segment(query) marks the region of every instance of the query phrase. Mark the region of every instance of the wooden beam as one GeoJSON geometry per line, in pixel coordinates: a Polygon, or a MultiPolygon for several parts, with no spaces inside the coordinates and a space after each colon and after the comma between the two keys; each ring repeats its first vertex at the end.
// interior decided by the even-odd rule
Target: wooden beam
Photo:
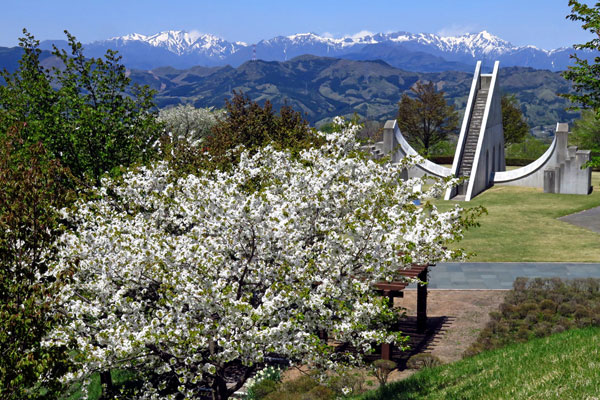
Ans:
{"type": "Polygon", "coordinates": [[[381,346],[381,359],[386,360],[391,360],[392,349],[392,345],[388,343],[383,343],[381,346]]]}
{"type": "MultiPolygon", "coordinates": [[[[427,285],[418,284],[417,289],[417,333],[424,333],[427,327],[427,285]]],[[[428,268],[426,267],[419,273],[418,277],[420,280],[426,282],[427,280],[428,268]]]]}

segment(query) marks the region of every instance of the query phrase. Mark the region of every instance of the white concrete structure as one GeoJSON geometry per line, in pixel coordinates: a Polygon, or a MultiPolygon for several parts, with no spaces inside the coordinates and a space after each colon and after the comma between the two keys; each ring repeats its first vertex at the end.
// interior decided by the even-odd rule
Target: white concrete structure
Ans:
{"type": "MultiPolygon", "coordinates": [[[[506,172],[502,119],[501,100],[498,79],[499,62],[495,62],[492,74],[481,74],[481,62],[477,62],[453,162],[452,169],[443,167],[428,160],[406,171],[406,178],[425,176],[446,177],[451,176],[464,177],[464,181],[461,185],[448,190],[445,196],[446,200],[452,199],[468,201],[494,184],[536,187],[543,188],[545,192],[554,193],[587,194],[591,193],[591,168],[581,168],[591,157],[590,151],[578,151],[576,147],[567,147],[568,125],[558,123],[555,138],[550,147],[538,160],[524,167],[506,172]]],[[[392,163],[406,156],[418,154],[408,143],[399,130],[396,120],[388,120],[384,127],[384,140],[369,148],[377,159],[389,154],[392,163]]]]}
{"type": "Polygon", "coordinates": [[[568,139],[568,124],[558,122],[554,139],[547,151],[537,161],[518,169],[496,173],[493,180],[493,184],[543,188],[546,193],[579,194],[591,194],[591,168],[583,168],[581,167],[591,159],[591,152],[587,150],[578,150],[575,146],[567,147],[568,139]]]}

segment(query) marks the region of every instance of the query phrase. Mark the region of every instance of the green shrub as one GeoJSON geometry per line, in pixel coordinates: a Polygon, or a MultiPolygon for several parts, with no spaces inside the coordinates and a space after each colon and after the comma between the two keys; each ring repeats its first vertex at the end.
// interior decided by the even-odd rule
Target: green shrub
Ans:
{"type": "Polygon", "coordinates": [[[557,306],[555,302],[550,299],[544,299],[540,304],[539,306],[542,311],[543,311],[547,310],[551,312],[555,312],[557,308],[557,306]]]}
{"type": "Polygon", "coordinates": [[[246,400],[260,400],[266,398],[271,393],[277,390],[278,386],[281,381],[281,370],[278,368],[269,366],[259,371],[253,378],[251,378],[247,383],[248,390],[247,391],[246,400]]]}
{"type": "Polygon", "coordinates": [[[386,384],[390,374],[397,366],[397,365],[394,361],[380,359],[375,361],[372,365],[373,369],[373,373],[376,378],[381,386],[386,384]]]}
{"type": "Polygon", "coordinates": [[[281,383],[276,391],[272,392],[263,399],[268,400],[332,400],[336,398],[336,394],[332,389],[320,384],[318,380],[312,376],[308,375],[304,375],[299,378],[281,383]]]}
{"type": "Polygon", "coordinates": [[[255,384],[250,390],[249,388],[248,394],[246,398],[248,400],[253,399],[259,400],[263,399],[268,395],[273,392],[277,390],[278,383],[273,380],[269,379],[264,379],[255,384]]]}
{"type": "Polygon", "coordinates": [[[41,142],[53,158],[59,158],[63,167],[68,167],[73,175],[81,180],[99,184],[101,176],[108,172],[119,174],[122,168],[134,164],[147,162],[157,155],[155,144],[163,132],[162,124],[157,122],[152,89],[132,83],[118,53],[109,49],[102,58],[91,58],[84,55],[82,45],[66,31],[69,52],[55,48],[53,54],[58,62],[51,72],[41,65],[39,42],[24,29],[24,37],[19,40],[24,51],[17,70],[11,74],[5,71],[0,74],[0,137],[16,124],[23,124],[22,137],[29,144],[41,142]]]}
{"type": "Polygon", "coordinates": [[[418,370],[424,368],[428,368],[437,366],[442,364],[441,360],[436,356],[432,354],[428,353],[420,353],[410,357],[407,362],[407,367],[410,369],[416,369],[418,370]]]}

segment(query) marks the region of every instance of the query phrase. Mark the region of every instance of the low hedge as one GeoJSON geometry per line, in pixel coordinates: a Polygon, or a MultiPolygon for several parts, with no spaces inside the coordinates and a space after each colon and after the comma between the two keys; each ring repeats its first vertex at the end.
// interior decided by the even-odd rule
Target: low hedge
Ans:
{"type": "Polygon", "coordinates": [[[591,278],[585,279],[563,280],[559,278],[516,278],[512,290],[508,292],[498,310],[490,313],[491,320],[481,332],[478,338],[465,353],[467,357],[484,351],[502,347],[515,342],[524,342],[537,337],[543,337],[569,329],[596,326],[600,326],[600,280],[591,278]]]}

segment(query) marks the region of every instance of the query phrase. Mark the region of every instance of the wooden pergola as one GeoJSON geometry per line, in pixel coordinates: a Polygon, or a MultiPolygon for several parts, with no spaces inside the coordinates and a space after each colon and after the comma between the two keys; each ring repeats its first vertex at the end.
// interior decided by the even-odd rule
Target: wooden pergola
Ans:
{"type": "MultiPolygon", "coordinates": [[[[389,299],[389,304],[393,306],[395,297],[403,298],[404,290],[410,283],[406,281],[394,281],[390,282],[381,282],[374,284],[376,290],[389,299]]],[[[427,286],[419,283],[417,287],[417,332],[424,333],[427,327],[427,286]]],[[[428,268],[435,265],[413,265],[411,268],[399,271],[400,275],[409,278],[417,278],[423,282],[427,281],[428,268]]],[[[392,355],[392,344],[382,344],[381,349],[381,359],[390,360],[392,355]]]]}

